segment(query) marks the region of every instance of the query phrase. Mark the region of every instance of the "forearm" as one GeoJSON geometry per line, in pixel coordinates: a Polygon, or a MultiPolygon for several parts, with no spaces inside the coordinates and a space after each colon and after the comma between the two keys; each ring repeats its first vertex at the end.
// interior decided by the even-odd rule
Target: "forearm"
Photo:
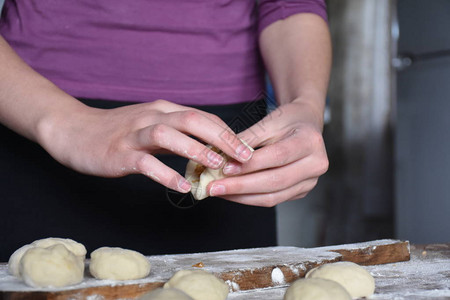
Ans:
{"type": "Polygon", "coordinates": [[[83,109],[83,105],[54,85],[27,65],[14,51],[0,35],[0,122],[6,126],[32,140],[40,143],[44,135],[49,134],[49,130],[51,126],[50,120],[57,118],[64,118],[64,113],[76,112],[77,109],[83,109]]]}
{"type": "Polygon", "coordinates": [[[315,14],[301,13],[273,23],[263,30],[259,40],[261,52],[272,83],[274,87],[276,99],[280,105],[295,101],[310,109],[316,123],[321,127],[323,122],[323,113],[331,65],[331,44],[328,27],[324,20],[315,14]]]}

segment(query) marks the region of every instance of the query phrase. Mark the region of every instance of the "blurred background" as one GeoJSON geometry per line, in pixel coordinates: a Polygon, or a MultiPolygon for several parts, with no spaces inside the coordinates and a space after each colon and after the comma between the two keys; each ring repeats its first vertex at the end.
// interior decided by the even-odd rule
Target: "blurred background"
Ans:
{"type": "Polygon", "coordinates": [[[279,244],[307,247],[329,244],[338,244],[384,238],[407,239],[414,243],[437,243],[450,242],[450,0],[328,0],[329,23],[332,35],[334,60],[329,91],[329,119],[325,127],[324,134],[330,161],[330,170],[320,180],[315,190],[304,199],[283,204],[278,207],[278,234],[279,244]]]}

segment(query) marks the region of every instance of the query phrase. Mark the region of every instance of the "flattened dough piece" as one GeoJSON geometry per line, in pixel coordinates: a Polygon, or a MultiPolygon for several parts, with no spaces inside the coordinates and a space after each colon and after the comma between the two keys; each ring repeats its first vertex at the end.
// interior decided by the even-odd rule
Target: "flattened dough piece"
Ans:
{"type": "Polygon", "coordinates": [[[27,250],[23,255],[20,261],[20,273],[26,284],[35,287],[61,287],[79,283],[83,280],[84,270],[84,263],[74,254],[61,244],[56,244],[47,248],[33,247],[27,250]]]}
{"type": "Polygon", "coordinates": [[[228,297],[229,287],[225,282],[212,274],[203,270],[180,270],[172,276],[172,277],[164,286],[164,288],[176,288],[181,290],[187,294],[195,300],[224,300],[228,297]]]}
{"type": "Polygon", "coordinates": [[[334,281],[329,280],[320,278],[310,278],[308,279],[300,279],[294,282],[287,290],[284,296],[284,300],[350,300],[351,298],[350,294],[338,283],[334,281]]]}
{"type": "Polygon", "coordinates": [[[326,264],[311,270],[307,273],[306,278],[320,278],[332,280],[337,282],[343,286],[348,291],[352,298],[368,297],[374,293],[375,287],[375,281],[371,274],[365,269],[357,264],[350,262],[337,262],[335,263],[326,264]]]}
{"type": "Polygon", "coordinates": [[[150,263],[146,257],[140,253],[136,251],[121,248],[101,247],[91,253],[91,259],[89,267],[90,272],[95,278],[100,279],[123,280],[130,280],[143,278],[149,275],[150,271],[150,263]]]}
{"type": "Polygon", "coordinates": [[[182,291],[178,289],[172,288],[159,288],[155,290],[142,296],[142,297],[138,298],[138,300],[195,300],[182,291]]]}

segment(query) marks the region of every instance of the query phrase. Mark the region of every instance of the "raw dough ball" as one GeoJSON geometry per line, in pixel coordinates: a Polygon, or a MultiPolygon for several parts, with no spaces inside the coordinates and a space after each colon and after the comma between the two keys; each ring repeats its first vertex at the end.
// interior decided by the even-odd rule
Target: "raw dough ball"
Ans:
{"type": "Polygon", "coordinates": [[[294,282],[287,290],[284,296],[284,300],[350,300],[351,298],[350,294],[337,282],[325,279],[317,278],[311,278],[307,279],[300,279],[294,282]]]}
{"type": "Polygon", "coordinates": [[[62,244],[70,251],[78,257],[83,260],[85,259],[86,253],[87,252],[85,246],[71,239],[55,238],[44,238],[46,239],[42,239],[34,241],[31,245],[33,245],[37,247],[46,248],[52,246],[56,244],[62,244]]]}
{"type": "Polygon", "coordinates": [[[195,300],[182,291],[178,289],[172,288],[159,288],[155,290],[142,296],[142,297],[138,298],[138,300],[195,300]]]}
{"type": "Polygon", "coordinates": [[[46,248],[52,246],[56,244],[63,244],[70,251],[71,251],[84,263],[86,252],[86,248],[81,244],[75,241],[70,239],[54,238],[48,238],[44,239],[37,240],[30,244],[25,245],[15,251],[11,256],[8,263],[9,272],[16,277],[20,277],[19,268],[20,260],[25,252],[29,249],[35,247],[46,248]]]}
{"type": "Polygon", "coordinates": [[[374,293],[375,287],[375,283],[374,279],[369,272],[362,267],[352,262],[337,262],[323,265],[308,272],[305,278],[322,278],[335,281],[342,285],[349,293],[353,298],[368,297],[374,293]]]}
{"type": "Polygon", "coordinates": [[[226,300],[229,290],[229,289],[226,283],[212,274],[202,270],[180,270],[172,276],[172,277],[164,286],[164,288],[176,288],[183,291],[195,300],[226,300]]]}
{"type": "Polygon", "coordinates": [[[117,248],[103,247],[96,250],[91,253],[91,259],[89,268],[91,273],[95,278],[100,279],[125,280],[139,279],[147,276],[150,272],[150,263],[146,257],[140,253],[132,250],[117,248]]]}
{"type": "MultiPolygon", "coordinates": [[[[222,156],[225,162],[221,168],[217,169],[208,168],[192,160],[189,161],[186,167],[185,177],[191,184],[191,192],[195,200],[202,200],[208,197],[207,188],[208,184],[213,181],[224,178],[225,176],[223,173],[223,167],[230,158],[220,150],[218,148],[208,145],[206,146],[222,156]]],[[[241,140],[253,153],[254,149],[248,145],[245,141],[241,140]]]]}
{"type": "Polygon", "coordinates": [[[20,261],[20,273],[26,284],[35,287],[61,287],[78,283],[83,280],[84,268],[84,263],[63,245],[61,244],[57,244],[46,248],[34,247],[27,250],[22,257],[20,261]]]}
{"type": "Polygon", "coordinates": [[[26,251],[34,247],[33,245],[27,244],[16,250],[11,256],[8,263],[8,267],[9,273],[15,276],[20,278],[20,270],[19,272],[20,261],[26,251]]]}

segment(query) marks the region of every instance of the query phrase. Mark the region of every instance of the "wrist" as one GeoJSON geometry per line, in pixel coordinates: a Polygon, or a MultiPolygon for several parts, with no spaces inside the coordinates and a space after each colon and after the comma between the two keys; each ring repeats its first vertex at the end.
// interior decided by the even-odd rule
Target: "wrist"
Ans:
{"type": "Polygon", "coordinates": [[[59,96],[57,100],[50,102],[54,104],[52,108],[47,110],[37,119],[35,129],[35,141],[38,143],[51,154],[52,154],[66,144],[67,130],[74,127],[72,120],[79,119],[83,112],[89,108],[71,96],[64,94],[59,96]]]}
{"type": "Polygon", "coordinates": [[[303,122],[307,122],[313,125],[318,131],[322,132],[324,123],[325,99],[317,97],[311,97],[299,97],[295,99],[290,103],[297,108],[299,113],[299,117],[303,122]]]}

